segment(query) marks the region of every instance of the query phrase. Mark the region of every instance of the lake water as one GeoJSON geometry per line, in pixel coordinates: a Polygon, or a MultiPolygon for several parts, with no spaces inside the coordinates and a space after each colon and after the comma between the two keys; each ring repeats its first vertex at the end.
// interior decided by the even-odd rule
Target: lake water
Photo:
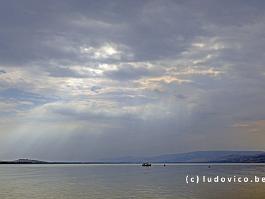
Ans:
{"type": "Polygon", "coordinates": [[[188,198],[197,199],[202,199],[223,198],[228,199],[240,198],[265,199],[265,183],[212,183],[186,184],[186,175],[214,176],[218,175],[223,176],[265,176],[265,166],[214,165],[210,168],[206,165],[168,165],[164,168],[163,165],[154,165],[150,168],[145,168],[138,165],[0,165],[0,199],[98,199],[128,199],[132,198],[137,199],[143,199],[147,198],[154,199],[184,199],[188,198]]]}

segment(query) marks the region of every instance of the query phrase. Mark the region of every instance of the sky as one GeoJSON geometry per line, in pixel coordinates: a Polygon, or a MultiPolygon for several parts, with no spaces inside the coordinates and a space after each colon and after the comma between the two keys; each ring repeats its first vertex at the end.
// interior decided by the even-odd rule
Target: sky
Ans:
{"type": "Polygon", "coordinates": [[[146,156],[204,150],[264,150],[265,129],[265,0],[244,1],[230,0],[219,1],[211,0],[151,0],[117,0],[113,1],[71,0],[1,0],[0,13],[0,159],[30,158],[48,160],[91,161],[124,156],[146,156]]]}

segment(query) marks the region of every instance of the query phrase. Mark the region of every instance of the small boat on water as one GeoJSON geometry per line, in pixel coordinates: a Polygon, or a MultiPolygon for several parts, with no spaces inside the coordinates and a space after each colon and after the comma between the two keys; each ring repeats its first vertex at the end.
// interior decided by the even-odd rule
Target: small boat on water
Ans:
{"type": "Polygon", "coordinates": [[[147,162],[145,162],[141,164],[143,165],[141,166],[146,167],[151,167],[151,163],[147,162]]]}

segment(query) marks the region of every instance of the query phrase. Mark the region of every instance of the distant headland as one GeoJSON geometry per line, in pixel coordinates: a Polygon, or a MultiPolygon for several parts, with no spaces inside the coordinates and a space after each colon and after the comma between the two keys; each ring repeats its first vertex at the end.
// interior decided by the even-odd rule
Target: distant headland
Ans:
{"type": "Polygon", "coordinates": [[[17,159],[19,160],[7,161],[0,161],[0,164],[106,164],[109,162],[82,162],[77,161],[73,162],[67,161],[43,161],[39,160],[23,159],[17,159]]]}

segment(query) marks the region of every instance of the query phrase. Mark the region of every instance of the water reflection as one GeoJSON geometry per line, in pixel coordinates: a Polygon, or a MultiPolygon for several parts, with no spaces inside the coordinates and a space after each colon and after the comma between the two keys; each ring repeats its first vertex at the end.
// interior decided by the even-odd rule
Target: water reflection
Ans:
{"type": "Polygon", "coordinates": [[[229,199],[240,198],[251,198],[256,199],[265,197],[264,183],[239,183],[185,184],[185,175],[228,176],[238,175],[247,176],[265,176],[265,166],[245,166],[231,165],[229,166],[215,165],[210,168],[206,165],[168,165],[165,167],[162,165],[155,165],[150,168],[144,168],[139,165],[0,165],[0,199],[21,199],[32,198],[45,199],[54,198],[58,199],[89,198],[93,199],[96,198],[133,198],[137,199],[148,198],[156,199],[166,198],[171,199],[194,198],[198,199],[223,198],[229,199]]]}

